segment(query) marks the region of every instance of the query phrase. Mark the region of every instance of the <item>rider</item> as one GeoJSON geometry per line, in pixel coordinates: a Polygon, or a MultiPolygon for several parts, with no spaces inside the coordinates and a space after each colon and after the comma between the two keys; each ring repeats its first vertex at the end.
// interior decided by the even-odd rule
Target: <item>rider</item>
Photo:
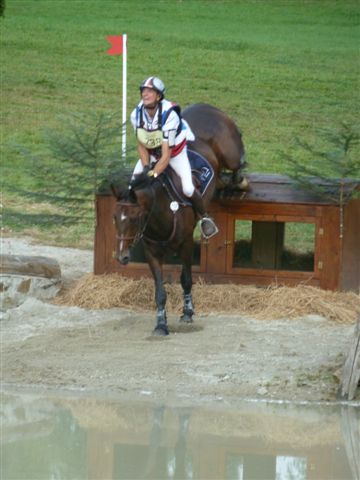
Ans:
{"type": "Polygon", "coordinates": [[[181,116],[179,106],[165,99],[165,84],[158,78],[153,76],[148,78],[140,85],[141,101],[131,114],[131,120],[137,139],[137,147],[140,158],[134,168],[133,176],[146,170],[148,176],[157,178],[169,164],[180,178],[184,195],[189,198],[195,211],[201,219],[200,224],[201,232],[205,238],[210,238],[218,232],[218,228],[212,219],[206,214],[201,195],[193,186],[191,168],[187,153],[187,140],[195,140],[194,135],[188,124],[181,116]]]}

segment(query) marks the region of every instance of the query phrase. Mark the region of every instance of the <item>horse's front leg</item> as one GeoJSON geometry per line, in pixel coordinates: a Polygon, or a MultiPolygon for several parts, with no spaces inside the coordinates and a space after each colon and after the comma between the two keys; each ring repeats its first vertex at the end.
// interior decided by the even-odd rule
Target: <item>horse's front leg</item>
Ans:
{"type": "Polygon", "coordinates": [[[153,330],[153,334],[158,335],[164,335],[164,336],[169,334],[167,323],[166,309],[165,308],[167,296],[166,291],[163,284],[162,271],[162,266],[159,260],[148,253],[148,262],[154,279],[155,285],[155,300],[157,308],[156,323],[155,329],[153,330]]]}
{"type": "Polygon", "coordinates": [[[183,291],[184,304],[183,307],[183,314],[180,318],[181,322],[189,323],[193,322],[192,317],[194,313],[194,308],[192,300],[192,292],[191,294],[192,286],[192,281],[191,262],[185,262],[182,267],[181,278],[180,278],[183,291]]]}

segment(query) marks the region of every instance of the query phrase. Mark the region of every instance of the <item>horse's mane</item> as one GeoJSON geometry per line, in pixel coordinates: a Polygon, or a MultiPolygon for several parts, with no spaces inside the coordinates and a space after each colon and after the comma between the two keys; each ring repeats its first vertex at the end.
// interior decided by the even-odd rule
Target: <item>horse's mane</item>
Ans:
{"type": "Polygon", "coordinates": [[[133,190],[128,187],[119,189],[120,188],[116,188],[112,183],[111,188],[113,192],[113,193],[117,200],[118,201],[129,203],[137,203],[136,195],[135,194],[133,190]]]}
{"type": "Polygon", "coordinates": [[[149,177],[146,172],[142,172],[134,176],[130,183],[131,188],[135,190],[139,190],[144,189],[149,187],[154,180],[153,177],[149,177]]]}

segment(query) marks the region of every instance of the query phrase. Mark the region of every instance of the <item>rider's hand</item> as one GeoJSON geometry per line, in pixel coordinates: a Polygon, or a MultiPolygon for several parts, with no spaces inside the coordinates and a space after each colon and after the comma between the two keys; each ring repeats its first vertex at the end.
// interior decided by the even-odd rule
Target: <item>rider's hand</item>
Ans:
{"type": "Polygon", "coordinates": [[[143,167],[143,172],[144,174],[148,174],[148,173],[151,169],[151,168],[150,164],[148,164],[143,167]]]}
{"type": "Polygon", "coordinates": [[[152,178],[156,178],[158,175],[154,170],[150,170],[147,172],[147,176],[152,178]]]}

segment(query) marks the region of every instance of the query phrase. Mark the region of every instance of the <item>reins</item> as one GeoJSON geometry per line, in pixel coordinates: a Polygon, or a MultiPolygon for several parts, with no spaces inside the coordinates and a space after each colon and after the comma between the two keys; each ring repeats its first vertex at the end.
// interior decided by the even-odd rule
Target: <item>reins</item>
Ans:
{"type": "Polygon", "coordinates": [[[177,216],[175,211],[174,213],[173,224],[173,228],[170,236],[168,240],[155,240],[143,234],[142,237],[146,241],[150,242],[154,244],[159,244],[163,246],[165,246],[172,241],[175,236],[177,224],[177,216]]]}
{"type": "MultiPolygon", "coordinates": [[[[177,222],[177,217],[176,212],[174,212],[173,219],[173,226],[172,231],[169,238],[166,240],[157,240],[153,239],[148,236],[145,235],[145,230],[155,206],[156,202],[156,198],[154,190],[152,186],[151,187],[153,198],[152,207],[148,216],[147,219],[146,225],[142,232],[142,238],[146,241],[155,244],[160,244],[161,246],[165,246],[172,241],[175,236],[176,232],[177,222]]],[[[165,187],[166,192],[170,195],[170,193],[164,184],[163,182],[162,185],[163,189],[165,187]]],[[[170,198],[171,200],[171,195],[170,198]]]]}

